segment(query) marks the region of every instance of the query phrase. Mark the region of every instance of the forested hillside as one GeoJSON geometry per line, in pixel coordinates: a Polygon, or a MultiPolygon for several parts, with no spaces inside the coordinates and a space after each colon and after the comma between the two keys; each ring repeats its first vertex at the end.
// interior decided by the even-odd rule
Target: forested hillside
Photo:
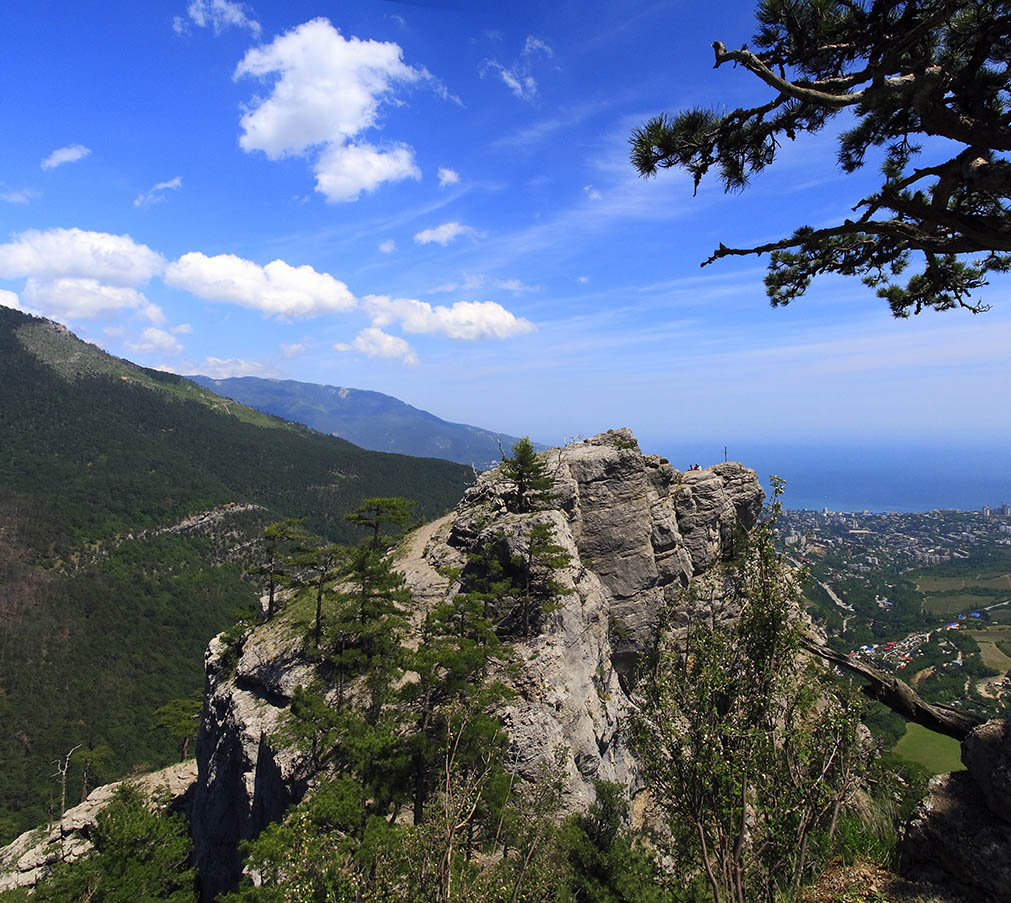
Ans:
{"type": "Polygon", "coordinates": [[[0,307],[0,761],[0,839],[6,840],[60,807],[58,782],[52,779],[54,760],[81,744],[68,773],[67,801],[78,799],[85,779],[93,786],[139,764],[155,767],[178,755],[173,737],[154,727],[152,713],[167,702],[201,690],[203,650],[209,638],[255,602],[258,589],[242,570],[258,555],[254,541],[268,523],[286,516],[306,517],[306,528],[335,540],[349,539],[354,531],[342,515],[371,495],[400,495],[416,500],[418,517],[430,517],[455,504],[467,483],[470,469],[446,462],[375,453],[224,401],[181,377],[140,368],[109,356],[52,323],[0,307]]]}

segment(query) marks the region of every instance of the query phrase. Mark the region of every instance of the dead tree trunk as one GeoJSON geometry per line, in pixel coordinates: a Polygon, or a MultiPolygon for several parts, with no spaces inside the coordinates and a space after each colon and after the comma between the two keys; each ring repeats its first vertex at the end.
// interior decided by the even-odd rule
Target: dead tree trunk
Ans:
{"type": "Polygon", "coordinates": [[[962,741],[973,729],[986,721],[984,717],[962,711],[947,705],[927,703],[906,683],[861,661],[851,658],[828,647],[807,636],[802,636],[801,643],[808,651],[861,677],[868,682],[862,689],[865,694],[879,701],[907,719],[929,729],[962,741]]]}

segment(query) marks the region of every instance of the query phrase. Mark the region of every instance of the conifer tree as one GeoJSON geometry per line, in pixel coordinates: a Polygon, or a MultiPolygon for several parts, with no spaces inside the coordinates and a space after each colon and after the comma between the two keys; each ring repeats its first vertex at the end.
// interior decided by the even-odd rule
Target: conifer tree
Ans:
{"type": "Polygon", "coordinates": [[[525,538],[522,553],[514,557],[513,564],[518,571],[516,587],[517,606],[512,617],[522,636],[529,636],[539,628],[542,616],[556,609],[558,605],[558,597],[568,590],[554,578],[554,571],[570,565],[571,557],[555,540],[553,524],[542,522],[532,524],[525,538]]]}
{"type": "Polygon", "coordinates": [[[262,563],[249,572],[262,578],[267,591],[268,603],[263,619],[269,621],[275,613],[277,590],[288,582],[292,576],[290,569],[294,545],[305,536],[301,529],[302,519],[289,518],[282,521],[274,523],[265,528],[263,535],[264,554],[262,563]]]}
{"type": "Polygon", "coordinates": [[[511,458],[503,455],[500,471],[501,478],[511,482],[512,486],[503,496],[510,511],[517,512],[530,512],[542,507],[550,500],[553,478],[548,472],[545,461],[538,456],[529,437],[523,437],[513,446],[511,458]]]}
{"type": "Polygon", "coordinates": [[[343,546],[332,544],[315,547],[304,543],[292,559],[292,565],[301,576],[302,585],[313,587],[315,598],[315,617],[313,635],[314,646],[317,650],[321,647],[322,633],[323,605],[325,596],[331,591],[336,581],[348,570],[348,550],[343,546]]]}
{"type": "Polygon", "coordinates": [[[711,169],[716,169],[727,191],[740,191],[781,153],[786,140],[819,131],[841,113],[849,120],[838,138],[840,169],[852,174],[883,150],[879,187],[851,201],[852,216],[838,223],[797,229],[791,236],[748,248],[718,247],[705,264],[729,256],[771,253],[765,284],[772,305],[784,305],[800,297],[818,274],[860,275],[900,318],[930,307],[939,310],[961,307],[977,313],[989,308],[974,297],[991,273],[1011,270],[1011,139],[1009,135],[1009,14],[1006,1],[982,0],[760,0],[756,13],[758,27],[750,45],[731,50],[721,41],[714,42],[715,63],[748,72],[770,89],[765,100],[749,108],[696,108],[653,118],[631,135],[633,165],[647,178],[663,168],[680,167],[692,174],[696,187],[711,169]],[[902,282],[895,278],[912,265],[915,272],[902,282]]]}
{"type": "Polygon", "coordinates": [[[431,781],[430,773],[438,764],[440,745],[446,733],[450,710],[461,707],[470,713],[470,719],[461,735],[457,753],[459,763],[472,758],[487,737],[498,732],[498,721],[485,713],[488,707],[503,698],[504,690],[499,684],[485,682],[489,659],[501,653],[501,645],[487,616],[486,603],[479,593],[461,591],[426,614],[418,648],[408,656],[407,669],[416,676],[401,689],[400,697],[415,713],[414,732],[410,740],[412,760],[414,822],[419,825],[423,820],[431,781]]]}
{"type": "Polygon", "coordinates": [[[384,527],[390,526],[403,530],[411,520],[415,503],[407,499],[399,497],[371,497],[366,499],[353,511],[345,515],[345,519],[354,524],[373,532],[368,544],[373,548],[378,548],[380,544],[380,536],[384,527]]]}

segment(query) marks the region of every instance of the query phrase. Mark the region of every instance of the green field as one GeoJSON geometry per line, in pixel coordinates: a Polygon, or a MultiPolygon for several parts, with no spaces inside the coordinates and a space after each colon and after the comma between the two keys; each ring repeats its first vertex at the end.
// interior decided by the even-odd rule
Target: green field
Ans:
{"type": "Polygon", "coordinates": [[[894,750],[896,754],[908,760],[922,765],[933,774],[940,774],[964,769],[960,756],[961,750],[960,743],[955,739],[929,730],[917,724],[910,722],[907,726],[906,734],[900,739],[894,750]]]}
{"type": "Polygon", "coordinates": [[[968,635],[977,640],[980,646],[981,654],[984,664],[999,671],[1004,672],[1011,670],[1011,659],[1005,651],[1011,646],[1011,625],[993,626],[986,630],[967,631],[968,635]]]}
{"type": "Polygon", "coordinates": [[[926,612],[943,616],[954,615],[971,609],[974,610],[987,604],[991,604],[996,600],[965,592],[956,591],[933,594],[925,594],[923,607],[926,612]]]}
{"type": "Polygon", "coordinates": [[[942,576],[922,575],[915,580],[919,591],[926,593],[941,593],[964,589],[973,586],[983,589],[1002,590],[1011,591],[1011,574],[1004,573],[996,574],[984,572],[977,576],[970,577],[962,576],[942,576]]]}
{"type": "Polygon", "coordinates": [[[925,572],[910,577],[924,596],[924,612],[944,616],[949,616],[991,605],[1006,598],[1011,589],[1011,574],[1007,570],[1007,562],[1002,560],[998,562],[981,563],[976,571],[959,572],[967,569],[965,564],[943,566],[938,569],[941,573],[925,572]],[[954,568],[956,573],[942,573],[954,568]]]}

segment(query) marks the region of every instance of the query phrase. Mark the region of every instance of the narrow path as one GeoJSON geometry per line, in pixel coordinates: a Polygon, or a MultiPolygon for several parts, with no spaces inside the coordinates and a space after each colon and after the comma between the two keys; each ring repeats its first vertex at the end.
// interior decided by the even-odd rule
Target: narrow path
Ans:
{"type": "Polygon", "coordinates": [[[451,522],[453,515],[449,514],[441,518],[423,525],[408,536],[400,554],[395,561],[395,568],[404,574],[414,600],[418,617],[444,599],[449,586],[449,580],[435,569],[425,557],[425,551],[434,536],[451,522]]]}

